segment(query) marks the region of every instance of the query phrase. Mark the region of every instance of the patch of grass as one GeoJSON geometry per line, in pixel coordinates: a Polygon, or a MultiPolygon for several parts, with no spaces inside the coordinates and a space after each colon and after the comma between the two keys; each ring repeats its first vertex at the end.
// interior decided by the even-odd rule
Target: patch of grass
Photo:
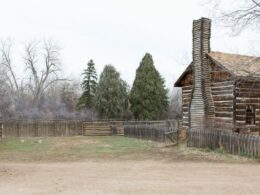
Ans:
{"type": "Polygon", "coordinates": [[[0,153],[1,151],[20,152],[38,152],[45,151],[50,149],[50,141],[51,140],[47,139],[31,138],[29,139],[3,139],[0,143],[0,153]]]}
{"type": "Polygon", "coordinates": [[[95,144],[89,144],[87,143],[81,146],[77,146],[73,149],[83,153],[92,154],[120,154],[124,153],[124,154],[133,152],[138,151],[142,151],[150,149],[154,146],[151,142],[136,139],[132,138],[120,137],[96,137],[93,139],[97,141],[97,143],[95,144]]]}

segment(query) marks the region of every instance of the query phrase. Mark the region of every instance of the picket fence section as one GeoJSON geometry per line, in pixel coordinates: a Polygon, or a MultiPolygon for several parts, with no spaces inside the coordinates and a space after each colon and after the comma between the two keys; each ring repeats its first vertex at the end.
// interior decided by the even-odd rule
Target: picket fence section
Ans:
{"type": "Polygon", "coordinates": [[[78,121],[74,120],[73,121],[59,120],[50,120],[46,121],[40,120],[18,120],[14,121],[7,121],[3,123],[3,129],[2,136],[5,137],[48,137],[69,136],[77,136],[82,135],[82,121],[78,121]]]}
{"type": "Polygon", "coordinates": [[[218,130],[214,130],[208,131],[197,129],[190,129],[188,132],[188,139],[187,143],[188,147],[209,148],[214,150],[217,149],[222,149],[228,153],[237,155],[241,155],[253,157],[260,157],[260,137],[258,136],[246,134],[241,134],[233,132],[224,131],[218,130]]]}
{"type": "Polygon", "coordinates": [[[124,125],[124,135],[128,137],[132,137],[146,140],[150,140],[158,142],[165,143],[166,146],[179,144],[178,143],[178,122],[174,120],[170,120],[172,121],[140,121],[126,122],[124,125]]]}

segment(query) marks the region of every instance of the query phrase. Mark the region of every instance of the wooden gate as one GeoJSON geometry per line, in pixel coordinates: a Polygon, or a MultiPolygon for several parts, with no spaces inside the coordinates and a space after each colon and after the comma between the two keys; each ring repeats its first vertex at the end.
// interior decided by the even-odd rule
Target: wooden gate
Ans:
{"type": "Polygon", "coordinates": [[[165,145],[168,146],[173,146],[178,145],[178,131],[174,130],[176,131],[173,131],[165,132],[165,145]]]}

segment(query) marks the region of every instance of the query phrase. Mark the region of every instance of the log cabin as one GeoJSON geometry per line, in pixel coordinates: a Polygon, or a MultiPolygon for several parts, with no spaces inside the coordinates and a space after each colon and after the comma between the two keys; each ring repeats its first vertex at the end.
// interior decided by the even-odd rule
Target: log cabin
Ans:
{"type": "Polygon", "coordinates": [[[259,134],[260,106],[260,57],[242,55],[211,51],[210,47],[211,27],[211,20],[207,18],[203,18],[193,21],[193,29],[192,48],[193,50],[192,61],[173,85],[182,88],[182,101],[183,123],[183,128],[211,128],[242,133],[259,134]]]}

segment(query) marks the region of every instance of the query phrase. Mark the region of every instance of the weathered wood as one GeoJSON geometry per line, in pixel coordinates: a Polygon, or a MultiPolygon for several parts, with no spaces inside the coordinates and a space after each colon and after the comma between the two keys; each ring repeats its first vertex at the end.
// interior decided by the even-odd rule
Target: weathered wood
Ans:
{"type": "Polygon", "coordinates": [[[233,116],[233,112],[215,112],[215,116],[218,117],[228,117],[232,118],[233,116]]]}
{"type": "Polygon", "coordinates": [[[171,121],[165,121],[164,126],[160,126],[160,127],[148,124],[133,124],[135,123],[129,124],[125,124],[124,127],[125,136],[138,138],[140,139],[144,139],[151,140],[164,143],[166,146],[178,144],[178,132],[179,124],[178,122],[174,120],[169,120],[171,121]]]}
{"type": "Polygon", "coordinates": [[[229,80],[233,80],[233,78],[231,74],[227,72],[221,71],[212,71],[211,74],[211,81],[214,82],[221,82],[229,80]]]}
{"type": "Polygon", "coordinates": [[[228,95],[232,95],[233,97],[233,90],[222,90],[220,91],[212,91],[212,95],[224,95],[222,96],[228,95]]]}
{"type": "Polygon", "coordinates": [[[234,98],[234,96],[233,95],[229,95],[221,96],[223,95],[219,96],[213,96],[213,100],[216,101],[220,101],[233,100],[234,98]]]}
{"type": "Polygon", "coordinates": [[[100,122],[101,121],[97,122],[84,122],[83,125],[83,135],[87,136],[100,135],[104,135],[102,136],[109,135],[123,135],[124,133],[124,129],[123,122],[121,121],[104,121],[100,122]]]}
{"type": "Polygon", "coordinates": [[[218,112],[233,112],[234,111],[233,107],[226,107],[222,106],[224,107],[215,107],[215,111],[218,112]]]}
{"type": "Polygon", "coordinates": [[[236,96],[238,97],[247,98],[259,98],[260,97],[260,93],[253,92],[247,91],[249,92],[237,92],[236,96]]]}
{"type": "Polygon", "coordinates": [[[214,91],[230,90],[234,91],[232,90],[234,90],[234,85],[230,85],[224,84],[218,86],[214,86],[214,83],[211,83],[211,90],[214,91]]]}
{"type": "Polygon", "coordinates": [[[210,76],[208,64],[208,60],[206,55],[210,50],[209,44],[210,34],[211,21],[207,19],[202,18],[193,22],[193,64],[192,62],[193,68],[193,83],[194,83],[192,96],[190,108],[190,122],[191,128],[204,125],[205,123],[205,116],[212,118],[214,117],[214,107],[213,100],[211,95],[210,82],[210,76]]]}
{"type": "Polygon", "coordinates": [[[17,121],[8,121],[4,122],[3,127],[4,125],[4,132],[3,136],[6,137],[44,137],[63,136],[69,136],[82,135],[82,121],[72,121],[56,120],[52,121],[34,120],[19,120],[17,121]]]}
{"type": "Polygon", "coordinates": [[[215,149],[221,148],[227,152],[232,154],[245,155],[249,156],[250,157],[259,157],[260,155],[260,137],[258,136],[251,135],[247,134],[247,135],[235,133],[234,132],[220,131],[217,130],[213,131],[208,131],[197,129],[190,129],[188,132],[188,141],[187,146],[190,147],[199,147],[215,149]]]}
{"type": "Polygon", "coordinates": [[[214,87],[230,86],[234,86],[234,81],[222,81],[224,82],[219,82],[211,83],[211,86],[214,87]]]}
{"type": "Polygon", "coordinates": [[[227,101],[215,101],[214,104],[216,108],[219,107],[233,107],[234,102],[232,101],[234,100],[229,100],[227,101]]]}
{"type": "Polygon", "coordinates": [[[193,88],[193,85],[185,85],[187,86],[182,86],[182,90],[186,91],[184,90],[190,90],[190,92],[193,88]]]}

